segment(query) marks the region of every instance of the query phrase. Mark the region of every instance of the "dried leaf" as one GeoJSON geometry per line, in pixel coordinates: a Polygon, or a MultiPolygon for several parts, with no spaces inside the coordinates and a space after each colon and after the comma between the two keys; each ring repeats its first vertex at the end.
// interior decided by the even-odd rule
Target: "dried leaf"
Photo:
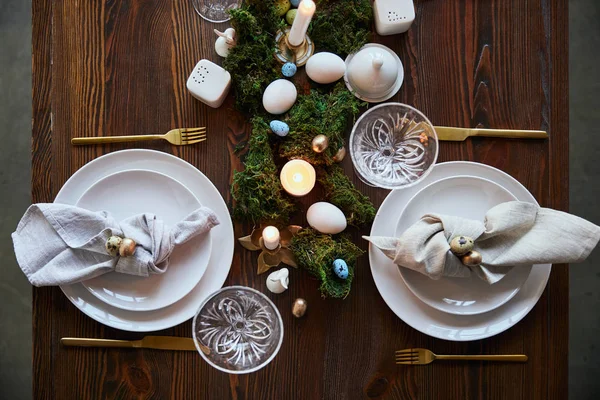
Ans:
{"type": "Polygon", "coordinates": [[[251,251],[256,251],[261,249],[260,246],[255,245],[252,241],[251,239],[251,235],[247,235],[249,236],[242,237],[238,239],[239,243],[245,248],[251,251]]]}
{"type": "Polygon", "coordinates": [[[279,253],[281,261],[282,262],[292,267],[297,268],[297,264],[294,256],[292,251],[286,248],[282,248],[279,253]]]}

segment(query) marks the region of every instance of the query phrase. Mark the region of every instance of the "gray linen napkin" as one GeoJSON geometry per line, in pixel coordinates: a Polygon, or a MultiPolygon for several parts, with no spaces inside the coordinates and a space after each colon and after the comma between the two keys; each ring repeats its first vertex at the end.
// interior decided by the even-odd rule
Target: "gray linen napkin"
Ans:
{"type": "Polygon", "coordinates": [[[164,273],[168,268],[170,256],[175,246],[183,243],[198,235],[207,233],[215,226],[219,224],[217,217],[209,208],[202,207],[193,212],[169,230],[166,229],[164,222],[152,214],[141,214],[125,219],[118,224],[108,212],[94,212],[73,206],[53,203],[32,204],[22,218],[12,236],[16,257],[20,267],[34,287],[70,284],[87,280],[111,271],[141,276],[164,273]],[[137,243],[135,253],[129,257],[114,257],[108,254],[105,247],[107,239],[112,235],[131,238],[137,243]]]}
{"type": "Polygon", "coordinates": [[[458,277],[468,277],[472,273],[491,284],[501,280],[514,266],[553,263],[576,263],[585,260],[600,240],[600,227],[579,217],[567,213],[540,207],[530,203],[514,201],[503,203],[489,210],[483,222],[451,216],[432,214],[425,215],[398,238],[388,237],[363,237],[381,250],[397,265],[415,270],[433,279],[439,279],[443,276],[458,277]],[[450,240],[457,235],[469,236],[475,240],[475,250],[481,253],[483,262],[479,267],[468,267],[462,264],[459,258],[450,252],[450,240]]]}

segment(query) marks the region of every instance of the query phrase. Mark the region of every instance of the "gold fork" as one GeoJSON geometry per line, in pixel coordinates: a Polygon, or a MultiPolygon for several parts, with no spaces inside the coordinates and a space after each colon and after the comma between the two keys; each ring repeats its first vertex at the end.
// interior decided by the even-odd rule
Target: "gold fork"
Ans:
{"type": "Polygon", "coordinates": [[[72,138],[71,143],[75,145],[98,144],[128,142],[163,139],[174,145],[189,145],[201,142],[206,140],[206,127],[200,127],[198,128],[187,128],[173,129],[162,135],[158,134],[144,135],[116,136],[92,137],[84,137],[72,138]]]}
{"type": "Polygon", "coordinates": [[[489,361],[522,362],[528,361],[528,357],[525,355],[437,355],[429,350],[420,348],[408,348],[410,349],[399,350],[395,352],[396,364],[413,365],[425,365],[431,363],[436,360],[466,360],[489,361]]]}

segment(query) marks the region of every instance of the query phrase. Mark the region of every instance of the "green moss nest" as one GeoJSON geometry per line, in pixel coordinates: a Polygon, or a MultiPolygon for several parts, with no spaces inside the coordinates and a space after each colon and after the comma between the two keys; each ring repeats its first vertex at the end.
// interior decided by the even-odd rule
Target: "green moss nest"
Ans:
{"type": "Polygon", "coordinates": [[[363,254],[363,251],[359,248],[347,237],[343,235],[339,235],[335,237],[325,234],[321,234],[310,228],[305,228],[292,238],[291,249],[295,256],[299,266],[305,269],[312,275],[320,280],[320,290],[323,297],[344,298],[349,294],[353,278],[357,258],[363,254]],[[333,271],[333,261],[338,258],[343,260],[347,263],[349,271],[348,277],[345,279],[338,278],[333,271]]]}
{"type": "Polygon", "coordinates": [[[310,26],[309,35],[313,41],[317,44],[318,51],[328,51],[336,54],[343,58],[347,55],[355,52],[360,49],[363,45],[369,41],[371,32],[371,23],[373,15],[371,0],[316,0],[317,10],[310,26]]]}
{"type": "Polygon", "coordinates": [[[351,181],[340,166],[333,165],[318,175],[318,181],[323,186],[327,200],[340,208],[344,213],[347,219],[349,225],[364,226],[371,223],[374,219],[376,212],[375,208],[369,198],[356,189],[351,181]]]}
{"type": "Polygon", "coordinates": [[[233,212],[233,216],[238,219],[247,220],[254,223],[282,220],[288,220],[290,216],[295,210],[295,204],[284,191],[281,185],[277,167],[274,160],[269,135],[269,126],[262,117],[255,117],[251,122],[253,127],[248,145],[248,152],[246,156],[244,171],[234,171],[233,182],[231,189],[231,193],[235,202],[233,212]]]}
{"type": "Polygon", "coordinates": [[[276,47],[274,33],[281,24],[281,19],[275,12],[273,4],[267,1],[255,0],[247,0],[241,8],[230,10],[231,23],[236,31],[236,46],[230,49],[229,55],[223,61],[223,67],[231,73],[237,109],[253,115],[259,113],[262,109],[262,95],[266,86],[279,77],[281,67],[273,55],[276,47]]]}
{"type": "Polygon", "coordinates": [[[288,118],[284,120],[290,126],[290,132],[279,148],[279,155],[284,158],[291,159],[296,158],[303,159],[314,165],[330,165],[334,163],[333,158],[339,149],[345,144],[345,133],[349,124],[359,112],[364,104],[345,88],[344,83],[338,83],[330,93],[325,93],[321,90],[313,89],[309,94],[299,96],[297,101],[288,114],[288,118]],[[312,150],[312,139],[319,134],[327,135],[329,142],[329,146],[323,153],[317,153],[312,150]]]}

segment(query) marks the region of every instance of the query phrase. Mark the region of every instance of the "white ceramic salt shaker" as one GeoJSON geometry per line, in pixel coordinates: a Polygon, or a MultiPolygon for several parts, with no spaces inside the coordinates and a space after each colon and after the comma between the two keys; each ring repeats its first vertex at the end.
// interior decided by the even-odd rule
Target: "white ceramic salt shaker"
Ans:
{"type": "Polygon", "coordinates": [[[187,80],[186,87],[195,98],[208,105],[214,108],[219,108],[224,101],[229,91],[231,84],[231,77],[230,73],[218,65],[208,60],[204,59],[199,61],[187,80]]]}
{"type": "Polygon", "coordinates": [[[288,289],[289,279],[289,271],[286,267],[272,273],[268,276],[266,281],[266,285],[269,291],[273,293],[279,294],[283,292],[288,289]]]}
{"type": "Polygon", "coordinates": [[[415,18],[415,12],[413,0],[374,0],[373,8],[374,14],[376,31],[380,35],[391,35],[405,32],[409,29],[415,18]]]}

